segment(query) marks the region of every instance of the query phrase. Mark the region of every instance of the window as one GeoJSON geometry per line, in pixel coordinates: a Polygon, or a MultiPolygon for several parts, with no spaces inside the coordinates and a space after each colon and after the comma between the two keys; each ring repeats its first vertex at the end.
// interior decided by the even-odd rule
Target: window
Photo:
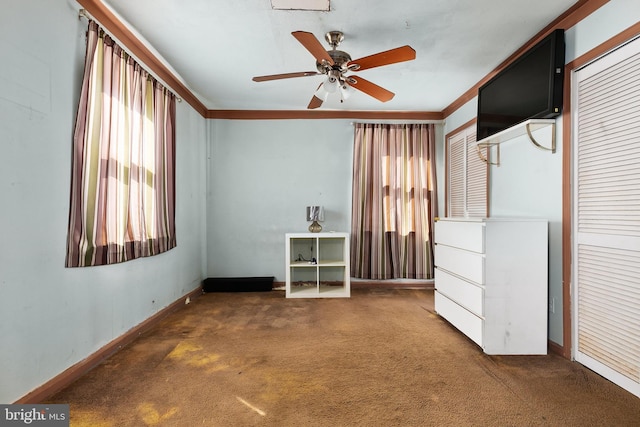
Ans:
{"type": "Polygon", "coordinates": [[[416,279],[431,279],[433,275],[433,223],[437,210],[434,124],[398,125],[374,124],[355,124],[351,239],[351,268],[353,277],[376,280],[401,278],[416,279]]]}
{"type": "MultiPolygon", "coordinates": [[[[476,144],[476,134],[475,123],[446,137],[446,217],[485,217],[489,216],[488,207],[488,164],[481,159],[476,144]]],[[[487,159],[488,153],[487,148],[482,148],[482,153],[487,159]]]]}
{"type": "Polygon", "coordinates": [[[74,133],[69,224],[66,266],[73,267],[112,264],[167,251],[176,246],[175,231],[175,96],[147,73],[91,20],[87,35],[87,50],[84,75],[74,133]]]}

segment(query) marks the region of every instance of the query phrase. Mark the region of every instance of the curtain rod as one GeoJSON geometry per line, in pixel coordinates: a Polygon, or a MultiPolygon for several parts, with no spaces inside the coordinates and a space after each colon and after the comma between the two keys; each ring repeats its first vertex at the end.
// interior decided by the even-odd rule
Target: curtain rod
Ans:
{"type": "MultiPolygon", "coordinates": [[[[92,20],[98,23],[100,22],[97,20],[86,11],[86,9],[82,8],[78,10],[78,19],[85,18],[89,20],[92,20]]],[[[162,82],[163,86],[169,90],[175,95],[176,99],[178,102],[182,102],[182,98],[178,97],[173,90],[168,87],[164,82],[162,82]]],[[[102,25],[100,25],[100,26],[104,32],[104,29],[102,25]]],[[[158,80],[157,77],[154,76],[155,79],[158,80]]]]}
{"type": "Polygon", "coordinates": [[[89,20],[96,20],[85,10],[87,9],[80,8],[78,12],[78,18],[80,19],[83,17],[89,20]]]}

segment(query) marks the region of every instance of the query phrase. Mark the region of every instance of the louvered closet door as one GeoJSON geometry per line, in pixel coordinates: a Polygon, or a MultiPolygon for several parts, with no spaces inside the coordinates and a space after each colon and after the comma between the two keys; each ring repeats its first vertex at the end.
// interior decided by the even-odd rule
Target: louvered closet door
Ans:
{"type": "Polygon", "coordinates": [[[573,192],[574,324],[574,359],[640,397],[640,39],[637,39],[576,72],[573,77],[573,125],[574,145],[573,192]]]}

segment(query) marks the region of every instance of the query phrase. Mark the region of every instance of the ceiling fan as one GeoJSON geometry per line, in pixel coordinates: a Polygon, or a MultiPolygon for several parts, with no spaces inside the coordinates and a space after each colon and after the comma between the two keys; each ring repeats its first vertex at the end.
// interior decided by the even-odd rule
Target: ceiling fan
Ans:
{"type": "Polygon", "coordinates": [[[344,34],[339,31],[330,31],[324,35],[332,50],[326,50],[315,36],[311,33],[303,31],[296,31],[291,34],[315,57],[317,71],[308,71],[253,77],[253,81],[259,82],[282,79],[321,75],[328,76],[320,85],[314,94],[307,108],[312,109],[320,107],[330,94],[339,90],[341,94],[341,103],[348,97],[352,88],[359,90],[383,102],[391,100],[395,94],[373,83],[358,76],[347,75],[348,72],[354,72],[415,59],[416,53],[414,49],[407,45],[378,53],[358,59],[352,60],[349,54],[336,48],[344,40],[344,34]]]}

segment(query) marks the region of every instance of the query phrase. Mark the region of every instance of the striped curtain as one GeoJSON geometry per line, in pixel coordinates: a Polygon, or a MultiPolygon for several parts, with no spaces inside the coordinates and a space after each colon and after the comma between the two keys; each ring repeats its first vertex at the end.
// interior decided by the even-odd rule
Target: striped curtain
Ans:
{"type": "Polygon", "coordinates": [[[175,96],[149,75],[107,35],[102,31],[94,21],[90,21],[87,36],[87,48],[83,82],[75,127],[73,143],[70,209],[66,267],[92,266],[117,263],[165,252],[176,246],[175,229],[175,96]]]}
{"type": "Polygon", "coordinates": [[[399,278],[422,279],[433,279],[433,224],[437,211],[435,160],[435,130],[433,124],[393,125],[384,124],[355,124],[352,203],[351,246],[351,277],[370,279],[395,279],[399,278]]]}

